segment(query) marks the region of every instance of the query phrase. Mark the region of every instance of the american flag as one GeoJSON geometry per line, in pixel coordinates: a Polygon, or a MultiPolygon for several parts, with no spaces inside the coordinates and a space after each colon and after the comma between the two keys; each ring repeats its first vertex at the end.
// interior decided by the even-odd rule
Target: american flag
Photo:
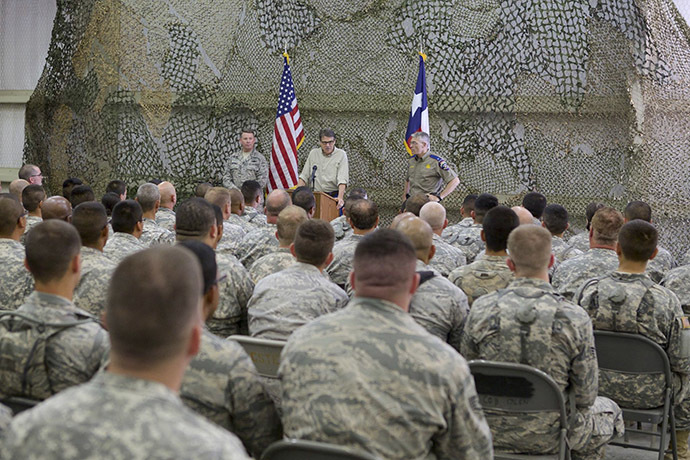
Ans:
{"type": "Polygon", "coordinates": [[[296,185],[298,178],[298,171],[297,152],[305,138],[296,98],[289,63],[289,56],[284,52],[284,68],[281,81],[276,119],[272,144],[272,151],[269,172],[268,188],[269,192],[275,189],[286,189],[296,185]]]}

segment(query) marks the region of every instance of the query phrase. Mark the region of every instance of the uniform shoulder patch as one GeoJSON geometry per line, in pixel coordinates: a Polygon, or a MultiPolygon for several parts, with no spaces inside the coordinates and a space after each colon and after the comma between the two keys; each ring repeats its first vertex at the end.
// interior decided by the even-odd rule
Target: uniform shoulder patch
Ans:
{"type": "Polygon", "coordinates": [[[680,317],[682,328],[683,329],[690,329],[690,320],[687,315],[682,317],[680,317]]]}
{"type": "Polygon", "coordinates": [[[447,171],[450,170],[450,169],[446,161],[441,157],[434,154],[430,154],[429,156],[438,162],[440,168],[447,171]]]}

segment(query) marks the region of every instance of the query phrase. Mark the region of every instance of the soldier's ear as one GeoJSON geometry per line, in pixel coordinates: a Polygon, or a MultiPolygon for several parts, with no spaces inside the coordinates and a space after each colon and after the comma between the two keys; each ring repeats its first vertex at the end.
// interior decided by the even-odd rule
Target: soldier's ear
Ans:
{"type": "Polygon", "coordinates": [[[297,258],[295,250],[295,247],[294,242],[290,244],[289,248],[291,253],[293,257],[297,258]]]}
{"type": "Polygon", "coordinates": [[[448,221],[447,217],[444,221],[444,223],[442,229],[443,229],[447,228],[448,224],[448,221]]]}
{"type": "Polygon", "coordinates": [[[436,246],[432,244],[431,248],[430,246],[428,257],[429,255],[429,261],[431,261],[435,255],[436,253],[436,246]]]}
{"type": "Polygon", "coordinates": [[[514,263],[510,257],[509,256],[506,260],[506,264],[513,273],[516,271],[516,267],[514,263]]]}
{"type": "Polygon", "coordinates": [[[471,218],[474,219],[476,218],[476,214],[474,210],[473,209],[470,213],[471,218]]]}
{"type": "Polygon", "coordinates": [[[550,258],[548,266],[549,269],[554,265],[555,261],[555,257],[553,253],[553,251],[550,255],[550,258]]]}
{"type": "Polygon", "coordinates": [[[329,252],[329,254],[326,259],[324,265],[325,266],[326,266],[330,265],[334,258],[334,256],[332,252],[329,252]]]}
{"type": "Polygon", "coordinates": [[[480,237],[483,242],[486,242],[486,239],[484,230],[482,229],[480,232],[480,237]]]}
{"type": "Polygon", "coordinates": [[[656,247],[654,251],[650,257],[649,260],[651,260],[655,258],[657,256],[658,252],[658,247],[656,247]]]}

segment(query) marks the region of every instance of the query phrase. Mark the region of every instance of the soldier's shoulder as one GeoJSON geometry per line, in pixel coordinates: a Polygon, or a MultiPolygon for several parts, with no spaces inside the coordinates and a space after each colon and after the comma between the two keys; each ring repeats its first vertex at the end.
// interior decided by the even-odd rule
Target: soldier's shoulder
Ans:
{"type": "Polygon", "coordinates": [[[429,154],[429,158],[435,161],[438,165],[440,169],[448,171],[451,169],[450,167],[444,158],[436,154],[429,154]]]}

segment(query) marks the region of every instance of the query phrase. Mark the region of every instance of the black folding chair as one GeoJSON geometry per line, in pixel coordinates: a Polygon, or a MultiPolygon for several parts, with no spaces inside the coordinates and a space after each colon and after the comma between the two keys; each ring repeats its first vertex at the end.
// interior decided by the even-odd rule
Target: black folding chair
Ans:
{"type": "Polygon", "coordinates": [[[376,460],[378,458],[366,453],[354,453],[342,447],[326,443],[291,439],[287,440],[278,441],[270,445],[263,453],[261,460],[376,460]]]}

